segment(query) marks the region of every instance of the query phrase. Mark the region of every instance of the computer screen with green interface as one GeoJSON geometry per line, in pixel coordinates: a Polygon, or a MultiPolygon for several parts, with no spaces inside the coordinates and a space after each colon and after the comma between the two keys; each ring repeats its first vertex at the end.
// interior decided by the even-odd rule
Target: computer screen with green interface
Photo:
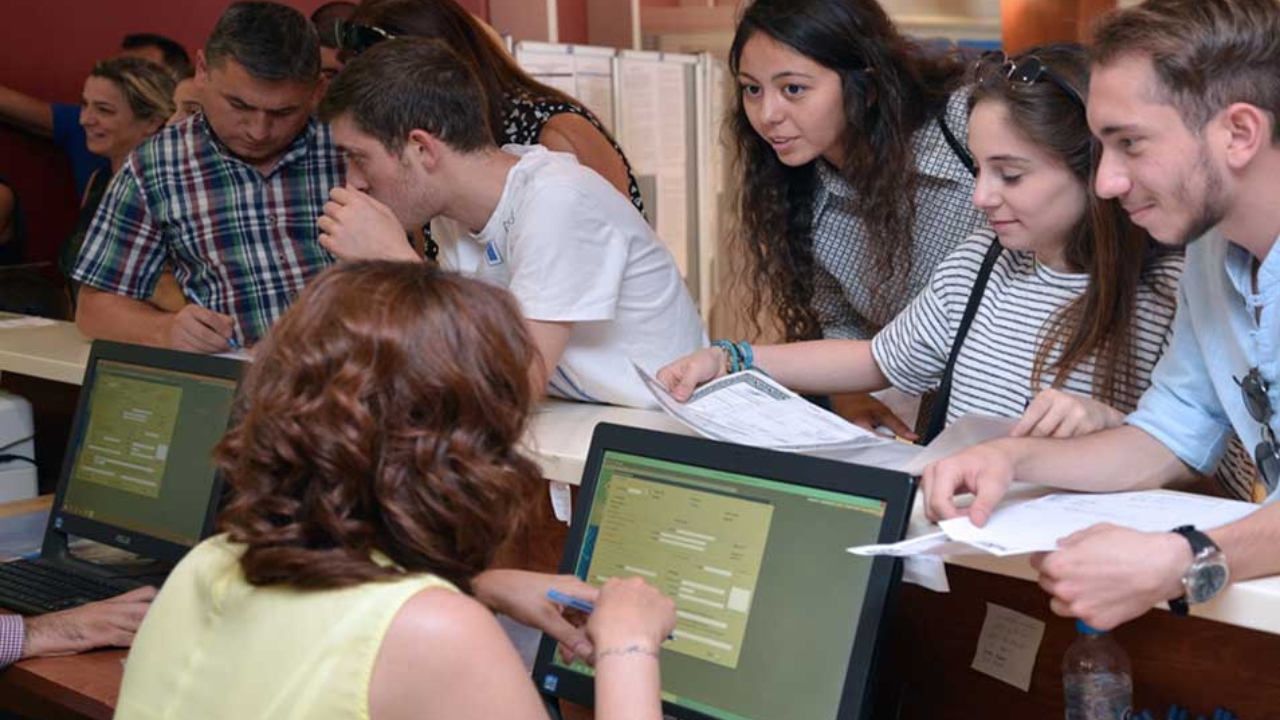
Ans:
{"type": "MultiPolygon", "coordinates": [[[[660,652],[663,698],[673,705],[725,720],[830,720],[838,715],[874,560],[848,554],[846,547],[879,541],[887,503],[878,499],[605,449],[576,561],[576,575],[595,585],[609,578],[640,576],[675,600],[678,626],[660,652]]],[[[552,665],[590,675],[590,667],[580,662],[566,666],[557,654],[552,665]]]]}
{"type": "Polygon", "coordinates": [[[237,386],[237,380],[104,359],[97,363],[83,419],[75,430],[62,512],[183,545],[194,545],[201,537],[216,477],[210,454],[225,432],[237,386]]]}

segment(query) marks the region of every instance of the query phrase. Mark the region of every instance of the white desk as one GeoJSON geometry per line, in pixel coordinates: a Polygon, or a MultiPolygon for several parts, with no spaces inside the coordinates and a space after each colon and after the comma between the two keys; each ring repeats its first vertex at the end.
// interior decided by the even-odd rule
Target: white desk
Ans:
{"type": "MultiPolygon", "coordinates": [[[[548,479],[579,485],[594,426],[601,421],[689,435],[694,433],[660,411],[601,406],[550,400],[540,407],[532,421],[526,446],[548,479]]],[[[47,327],[0,330],[0,373],[11,372],[76,384],[81,384],[90,346],[71,323],[62,322],[47,327]]],[[[1215,601],[1191,608],[1194,615],[1273,634],[1280,634],[1280,576],[1234,584],[1215,601]]],[[[949,557],[948,563],[1005,576],[1035,581],[1036,576],[1025,556],[1008,558],[980,555],[949,557]]],[[[924,518],[922,505],[918,497],[907,534],[911,538],[937,529],[924,518]]],[[[1011,493],[1011,497],[1033,497],[1047,491],[1042,488],[1019,484],[1011,493]]]]}
{"type": "Polygon", "coordinates": [[[77,385],[82,383],[84,371],[89,356],[90,342],[80,334],[73,323],[58,321],[53,325],[26,328],[0,329],[0,373],[9,372],[77,385]]]}

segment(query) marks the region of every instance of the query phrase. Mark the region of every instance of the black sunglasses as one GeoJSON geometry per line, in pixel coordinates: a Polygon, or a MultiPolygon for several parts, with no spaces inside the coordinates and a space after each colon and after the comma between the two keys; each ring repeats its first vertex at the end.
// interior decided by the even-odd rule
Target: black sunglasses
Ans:
{"type": "Polygon", "coordinates": [[[1241,388],[1244,401],[1250,416],[1262,425],[1262,440],[1254,450],[1255,464],[1268,492],[1274,491],[1280,478],[1280,452],[1277,448],[1276,437],[1269,424],[1274,412],[1269,397],[1269,384],[1262,376],[1258,368],[1254,366],[1243,379],[1233,378],[1241,388]]]}
{"type": "Polygon", "coordinates": [[[1024,85],[1030,85],[1043,81],[1052,83],[1082,108],[1086,107],[1084,99],[1076,89],[1051,70],[1045,62],[1034,55],[1026,55],[1016,59],[1011,59],[1001,50],[985,52],[975,64],[974,77],[980,82],[984,77],[983,73],[998,68],[999,72],[1008,82],[1024,85]]]}
{"type": "Polygon", "coordinates": [[[383,41],[394,39],[395,35],[377,26],[365,25],[342,20],[337,20],[335,28],[335,34],[337,38],[340,56],[346,59],[357,56],[369,48],[383,41]]]}

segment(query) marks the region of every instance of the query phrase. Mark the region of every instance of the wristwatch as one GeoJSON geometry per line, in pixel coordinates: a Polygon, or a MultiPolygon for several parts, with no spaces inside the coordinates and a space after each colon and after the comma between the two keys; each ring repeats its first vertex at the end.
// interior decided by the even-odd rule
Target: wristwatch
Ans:
{"type": "Polygon", "coordinates": [[[1203,603],[1215,596],[1229,583],[1229,572],[1225,556],[1219,547],[1204,533],[1197,530],[1194,526],[1188,525],[1175,528],[1171,531],[1182,535],[1190,544],[1193,556],[1192,563],[1183,574],[1182,581],[1185,595],[1168,601],[1169,608],[1175,615],[1184,616],[1188,615],[1189,605],[1203,603]]]}

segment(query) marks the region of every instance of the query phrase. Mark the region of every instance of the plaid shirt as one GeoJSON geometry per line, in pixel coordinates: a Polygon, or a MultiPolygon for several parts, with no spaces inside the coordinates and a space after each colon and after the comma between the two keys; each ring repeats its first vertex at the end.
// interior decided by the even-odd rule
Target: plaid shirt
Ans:
{"type": "MultiPolygon", "coordinates": [[[[947,142],[936,120],[930,120],[914,135],[913,144],[918,182],[916,191],[911,270],[905,286],[895,293],[888,286],[877,294],[866,280],[875,273],[872,242],[855,208],[854,191],[835,170],[822,160],[817,161],[820,182],[814,205],[813,250],[817,266],[813,303],[827,338],[868,339],[897,316],[926,285],[936,265],[975,230],[987,226],[985,215],[972,204],[974,179],[947,142]]],[[[962,89],[951,96],[944,113],[947,125],[960,143],[967,142],[969,92],[962,89]]]]}
{"type": "Polygon", "coordinates": [[[247,345],[260,339],[310,278],[334,262],[335,258],[319,245],[317,223],[330,189],[344,183],[341,161],[327,128],[311,120],[267,176],[230,154],[200,114],[161,132],[131,154],[111,183],[94,218],[72,274],[74,280],[105,291],[138,299],[150,297],[166,264],[170,265],[188,300],[235,318],[237,339],[247,345]]]}
{"type": "Polygon", "coordinates": [[[19,615],[1,615],[0,620],[0,668],[3,668],[21,659],[25,636],[25,628],[23,617],[19,615]]]}

